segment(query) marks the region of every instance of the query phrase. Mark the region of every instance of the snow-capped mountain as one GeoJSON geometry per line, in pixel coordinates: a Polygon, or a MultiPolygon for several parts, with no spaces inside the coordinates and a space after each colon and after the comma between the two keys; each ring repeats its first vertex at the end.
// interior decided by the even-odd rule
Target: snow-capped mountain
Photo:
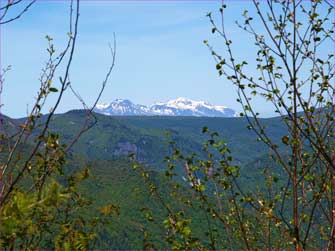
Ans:
{"type": "Polygon", "coordinates": [[[141,105],[135,104],[128,100],[121,99],[117,99],[109,104],[100,104],[95,108],[95,112],[107,115],[146,115],[151,116],[155,115],[166,116],[187,116],[210,117],[235,117],[235,111],[229,108],[222,106],[212,105],[206,102],[202,101],[194,101],[189,99],[183,98],[179,98],[166,102],[158,102],[152,105],[148,106],[141,105]]]}
{"type": "Polygon", "coordinates": [[[133,103],[129,100],[121,99],[117,99],[112,102],[108,104],[97,104],[96,109],[95,107],[95,112],[100,113],[106,115],[150,115],[150,109],[147,107],[143,105],[137,105],[133,103]]]}

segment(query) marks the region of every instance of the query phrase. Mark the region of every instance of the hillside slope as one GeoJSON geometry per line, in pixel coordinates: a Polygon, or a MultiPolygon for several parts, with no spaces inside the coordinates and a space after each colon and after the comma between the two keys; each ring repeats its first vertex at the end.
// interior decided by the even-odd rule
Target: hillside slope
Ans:
{"type": "MultiPolygon", "coordinates": [[[[173,117],[151,116],[108,116],[96,114],[97,120],[97,124],[88,131],[84,133],[77,143],[73,146],[73,152],[93,160],[108,160],[126,158],[130,153],[134,153],[139,161],[153,167],[161,169],[164,165],[162,161],[171,152],[167,141],[174,140],[185,154],[194,152],[201,155],[202,144],[206,138],[201,132],[203,127],[206,126],[212,131],[217,131],[222,139],[228,143],[234,157],[234,161],[239,164],[244,164],[252,161],[268,153],[268,149],[263,143],[257,142],[255,133],[247,129],[247,121],[243,118],[220,118],[198,117],[173,117]],[[171,135],[170,138],[166,136],[166,131],[170,131],[171,135]]],[[[50,129],[62,135],[63,143],[68,143],[80,129],[85,119],[86,113],[81,110],[75,110],[62,114],[55,115],[51,124],[50,129]]],[[[280,123],[279,118],[273,118],[269,119],[261,119],[261,121],[267,128],[268,134],[278,143],[285,132],[285,127],[280,123]]],[[[23,120],[15,120],[17,124],[23,120]]]]}

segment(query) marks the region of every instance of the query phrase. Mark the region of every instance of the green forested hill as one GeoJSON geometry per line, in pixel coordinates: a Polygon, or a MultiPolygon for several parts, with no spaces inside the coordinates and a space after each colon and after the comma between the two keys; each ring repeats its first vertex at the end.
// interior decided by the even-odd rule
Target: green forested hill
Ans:
{"type": "MultiPolygon", "coordinates": [[[[120,215],[112,220],[111,224],[105,227],[104,233],[100,236],[98,245],[99,249],[128,250],[134,250],[143,249],[144,241],[143,230],[149,231],[148,241],[160,249],[169,249],[165,240],[165,230],[162,222],[167,218],[168,214],[167,210],[162,206],[157,197],[150,194],[148,185],[143,180],[139,171],[133,170],[132,163],[124,160],[115,160],[113,161],[98,161],[88,162],[92,169],[93,177],[83,184],[82,189],[94,203],[92,208],[102,206],[106,203],[112,203],[119,206],[120,215]],[[150,210],[152,219],[148,221],[144,209],[150,210]]],[[[162,172],[149,169],[152,181],[158,188],[158,192],[171,207],[176,209],[180,208],[174,198],[169,195],[173,189],[171,183],[166,180],[162,172]]],[[[195,205],[185,210],[195,217],[192,225],[194,234],[203,238],[202,243],[206,243],[208,238],[204,234],[201,227],[205,220],[203,212],[197,212],[199,208],[195,205]]]]}
{"type": "MultiPolygon", "coordinates": [[[[165,168],[164,157],[172,154],[167,143],[171,139],[176,142],[179,148],[186,154],[194,152],[202,156],[202,144],[206,138],[202,133],[202,129],[205,125],[212,131],[217,131],[232,151],[233,160],[244,168],[253,171],[243,172],[242,183],[246,186],[254,186],[260,182],[259,173],[263,167],[271,165],[271,161],[267,161],[268,149],[261,143],[256,141],[256,135],[246,128],[247,124],[246,120],[242,118],[208,118],[186,117],[112,117],[96,114],[97,124],[88,131],[84,133],[74,146],[67,162],[68,169],[77,169],[84,166],[89,166],[94,176],[83,184],[82,189],[93,201],[92,210],[97,207],[109,202],[120,206],[120,215],[111,222],[100,237],[99,249],[143,249],[143,228],[149,231],[155,235],[149,237],[150,241],[162,249],[167,247],[163,238],[165,231],[162,223],[168,213],[156,199],[150,196],[148,187],[143,181],[139,172],[132,169],[133,163],[128,160],[128,154],[132,152],[136,153],[137,160],[148,165],[161,194],[169,204],[177,206],[176,201],[169,196],[171,185],[167,185],[164,173],[160,171],[165,168]],[[140,211],[144,208],[148,208],[155,212],[154,221],[147,221],[144,216],[145,212],[140,211]],[[170,131],[170,138],[166,136],[165,131],[170,131]]],[[[64,114],[55,115],[50,126],[51,130],[61,135],[61,140],[65,143],[69,143],[82,126],[86,116],[85,111],[71,111],[64,114]]],[[[205,224],[205,214],[194,205],[189,208],[189,215],[193,215],[192,229],[195,235],[201,237],[203,244],[208,241],[202,230],[202,224],[205,224]]],[[[280,125],[278,117],[261,121],[268,127],[269,134],[278,141],[285,132],[285,128],[280,125]]],[[[14,124],[19,125],[24,119],[11,121],[12,126],[11,131],[15,131],[14,124]]],[[[182,186],[188,186],[185,182],[182,186]]]]}
{"type": "MultiPolygon", "coordinates": [[[[245,164],[268,153],[268,148],[262,143],[256,141],[257,137],[254,133],[246,128],[248,122],[243,118],[226,118],[182,117],[151,117],[147,116],[139,117],[135,116],[121,117],[112,117],[96,114],[98,120],[96,125],[83,135],[72,150],[77,154],[82,155],[90,159],[103,160],[107,160],[123,158],[131,152],[135,152],[138,160],[155,168],[161,169],[164,165],[162,161],[166,155],[170,154],[167,142],[172,139],[186,153],[200,153],[202,144],[205,138],[201,132],[203,127],[206,126],[212,131],[217,131],[222,139],[227,142],[237,164],[245,164]],[[168,138],[164,132],[170,131],[172,137],[168,138]]],[[[85,112],[78,110],[55,116],[51,124],[51,129],[61,134],[64,142],[69,142],[80,129],[85,119],[85,112]]],[[[285,133],[285,129],[281,124],[278,118],[262,119],[262,123],[267,126],[267,133],[278,142],[285,133]]]]}

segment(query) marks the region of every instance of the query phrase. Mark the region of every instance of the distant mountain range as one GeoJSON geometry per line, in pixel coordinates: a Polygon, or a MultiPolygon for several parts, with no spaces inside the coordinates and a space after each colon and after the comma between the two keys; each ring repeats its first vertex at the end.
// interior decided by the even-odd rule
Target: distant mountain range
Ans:
{"type": "Polygon", "coordinates": [[[105,115],[138,116],[185,116],[208,117],[236,117],[236,112],[232,109],[228,108],[224,106],[213,105],[203,101],[195,101],[190,99],[184,98],[179,98],[166,102],[158,102],[152,105],[148,106],[133,103],[129,100],[123,99],[117,99],[110,103],[104,104],[98,104],[95,109],[95,112],[100,113],[105,115]]]}

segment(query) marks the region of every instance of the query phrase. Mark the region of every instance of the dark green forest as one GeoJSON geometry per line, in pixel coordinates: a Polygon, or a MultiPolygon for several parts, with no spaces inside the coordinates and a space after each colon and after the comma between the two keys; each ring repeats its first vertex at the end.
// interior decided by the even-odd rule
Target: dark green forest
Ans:
{"type": "MultiPolygon", "coordinates": [[[[143,249],[143,229],[145,228],[152,233],[151,240],[157,248],[164,249],[169,247],[162,238],[164,238],[164,228],[162,223],[166,215],[166,209],[162,207],[155,197],[150,195],[149,185],[143,183],[140,171],[134,169],[135,162],[130,155],[134,154],[137,161],[151,173],[154,182],[168,202],[173,205],[175,198],[170,195],[173,185],[168,183],[181,183],[182,187],[190,186],[179,177],[186,176],[183,166],[178,166],[176,170],[180,176],[171,181],[167,180],[164,172],[168,165],[163,160],[172,154],[173,149],[168,142],[173,139],[185,155],[195,153],[202,157],[206,157],[202,150],[206,135],[202,134],[203,124],[220,133],[222,139],[230,143],[235,163],[248,170],[248,174],[243,176],[243,183],[245,187],[255,187],[262,182],[261,171],[265,168],[275,168],[271,163],[267,163],[269,153],[266,147],[259,144],[254,133],[246,128],[248,124],[244,118],[211,118],[177,117],[112,117],[96,114],[98,121],[96,125],[80,138],[67,158],[64,171],[69,173],[81,170],[83,166],[89,166],[92,176],[80,185],[80,189],[92,203],[92,211],[108,202],[112,203],[118,207],[119,214],[113,218],[111,223],[103,227],[97,249],[143,249]],[[154,212],[155,222],[147,221],[145,208],[154,212]],[[137,146],[128,150],[127,145],[137,146]],[[170,135],[165,134],[168,130],[170,135]]],[[[85,110],[76,110],[54,116],[50,130],[60,136],[60,144],[68,144],[67,140],[75,132],[79,130],[86,117],[85,110]]],[[[197,211],[196,205],[189,210],[196,220],[192,223],[192,230],[200,237],[206,235],[201,230],[205,220],[203,213],[197,211]]],[[[279,118],[263,119],[277,142],[286,129],[278,123],[279,118]]],[[[6,118],[6,130],[14,134],[18,127],[26,118],[14,119],[6,118]]],[[[44,123],[44,118],[42,117],[38,123],[44,123]]],[[[36,136],[41,132],[35,130],[36,136]]]]}
{"type": "MultiPolygon", "coordinates": [[[[265,145],[260,144],[257,140],[257,136],[252,130],[248,130],[248,124],[246,118],[208,118],[186,117],[140,117],[136,116],[122,117],[113,117],[96,114],[97,122],[88,132],[81,137],[67,156],[62,173],[57,179],[61,184],[65,182],[65,176],[82,171],[83,167],[87,167],[90,173],[89,177],[82,182],[78,188],[88,202],[88,208],[84,210],[80,209],[75,215],[80,215],[83,219],[92,217],[99,208],[103,208],[106,203],[113,205],[114,210],[110,220],[98,228],[94,247],[100,249],[142,249],[148,245],[160,249],[167,249],[171,247],[166,241],[166,228],[163,223],[169,213],[165,207],[155,195],[151,193],[150,187],[154,184],[166,203],[173,209],[177,211],[182,209],[192,220],[190,227],[195,238],[205,247],[210,245],[208,238],[208,230],[202,226],[208,224],[200,202],[190,187],[189,182],[181,179],[188,176],[181,161],[174,168],[175,176],[170,179],[166,172],[169,166],[166,159],[174,155],[176,147],[186,156],[194,155],[205,160],[208,156],[204,148],[204,143],[210,138],[203,131],[207,126],[217,133],[217,140],[228,142],[232,157],[231,162],[239,167],[241,175],[239,183],[243,190],[259,188],[261,190],[268,174],[274,173],[277,180],[272,192],[280,194],[285,178],[285,173],[278,172],[278,164],[270,160],[272,154],[265,145]],[[189,197],[195,199],[186,206],[181,206],[179,199],[189,197]],[[143,173],[150,173],[150,183],[144,182],[143,173]],[[176,199],[176,190],[180,198],[176,199]],[[135,168],[140,165],[143,169],[135,168]]],[[[51,131],[60,137],[59,145],[66,144],[73,134],[79,130],[86,118],[86,112],[82,110],[75,110],[62,114],[58,114],[53,117],[51,131]]],[[[286,128],[282,126],[280,117],[261,119],[276,143],[282,145],[281,150],[285,154],[285,147],[282,143],[281,135],[287,134],[286,128]]],[[[25,119],[12,119],[5,117],[6,130],[14,134],[25,119]]],[[[217,229],[217,236],[226,236],[224,228],[213,219],[212,223],[217,229]]],[[[46,117],[42,117],[36,123],[44,123],[46,117]]],[[[218,152],[213,158],[221,159],[218,152]]],[[[27,154],[28,150],[23,149],[21,154],[27,154]]],[[[208,190],[210,194],[213,188],[210,184],[208,190]]],[[[39,128],[33,132],[39,135],[39,128]]],[[[44,248],[52,248],[52,246],[45,245],[44,248]]],[[[200,178],[205,176],[199,171],[200,178]]],[[[215,199],[209,194],[210,200],[215,199]]],[[[221,244],[225,245],[223,239],[221,244]]]]}

